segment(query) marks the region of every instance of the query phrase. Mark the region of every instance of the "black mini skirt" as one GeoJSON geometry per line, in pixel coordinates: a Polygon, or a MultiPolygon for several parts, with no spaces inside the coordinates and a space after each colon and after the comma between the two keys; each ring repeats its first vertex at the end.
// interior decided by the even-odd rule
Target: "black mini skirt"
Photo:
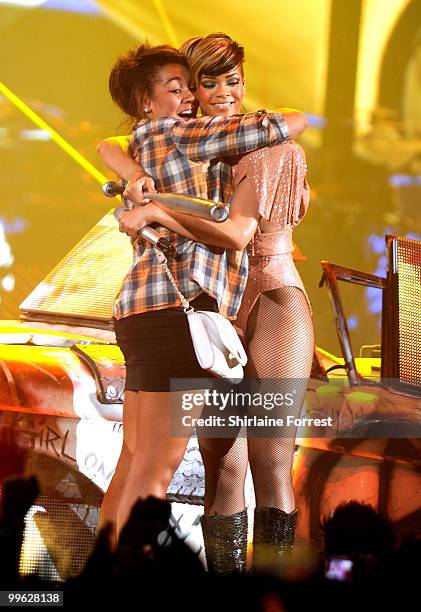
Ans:
{"type": "MultiPolygon", "coordinates": [[[[126,391],[142,391],[159,392],[170,391],[170,378],[210,378],[210,374],[201,368],[196,358],[186,315],[181,307],[167,308],[128,316],[118,320],[114,318],[114,325],[117,342],[124,356],[126,365],[126,391]]],[[[218,311],[217,301],[205,293],[203,293],[189,303],[197,310],[218,311]]]]}

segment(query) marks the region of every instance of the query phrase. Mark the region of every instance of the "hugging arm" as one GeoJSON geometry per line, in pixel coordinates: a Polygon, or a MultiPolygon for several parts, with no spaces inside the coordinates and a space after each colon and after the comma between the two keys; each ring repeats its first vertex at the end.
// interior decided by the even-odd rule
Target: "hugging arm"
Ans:
{"type": "Polygon", "coordinates": [[[138,181],[138,187],[142,187],[142,192],[155,192],[154,181],[138,162],[134,160],[129,151],[130,136],[120,136],[118,137],[110,137],[101,142],[97,148],[97,152],[107,167],[116,173],[118,177],[126,181],[134,180],[138,181]]]}
{"type": "MultiPolygon", "coordinates": [[[[296,123],[295,127],[291,124],[294,138],[298,130],[302,131],[306,126],[305,116],[297,111],[288,111],[283,114],[277,113],[258,113],[227,118],[223,117],[204,117],[173,126],[174,143],[189,159],[201,161],[227,155],[243,154],[265,145],[286,140],[290,126],[285,118],[296,123]]],[[[120,221],[120,230],[135,238],[139,229],[151,223],[156,222],[187,238],[207,244],[237,250],[243,249],[254,234],[259,219],[256,198],[246,180],[238,186],[230,211],[230,218],[222,224],[191,217],[154,203],[143,210],[125,212],[120,221]]],[[[138,180],[134,172],[141,167],[133,159],[127,160],[127,165],[122,171],[119,164],[125,161],[119,151],[118,163],[112,167],[124,178],[129,179],[124,196],[138,204],[143,204],[144,178],[138,180]]],[[[105,162],[104,148],[99,150],[105,162]]],[[[133,141],[136,145],[136,130],[133,141]]]]}
{"type": "Polygon", "coordinates": [[[127,181],[137,176],[142,170],[135,160],[131,156],[129,152],[129,141],[130,137],[121,136],[117,137],[110,137],[101,142],[97,147],[97,152],[108,168],[115,172],[118,176],[127,181]]]}
{"type": "MultiPolygon", "coordinates": [[[[221,117],[193,119],[185,123],[177,123],[173,129],[175,143],[178,149],[193,161],[204,161],[222,156],[245,154],[263,146],[289,139],[296,139],[307,127],[307,120],[305,115],[298,110],[289,109],[281,109],[283,113],[253,113],[229,118],[221,117]]],[[[111,137],[101,142],[97,147],[97,151],[106,165],[119,176],[127,181],[140,176],[149,176],[138,163],[129,154],[129,137],[111,137]]]]}
{"type": "MultiPolygon", "coordinates": [[[[243,250],[256,231],[259,217],[256,197],[248,181],[242,181],[237,188],[230,209],[230,216],[225,222],[219,223],[189,216],[175,211],[161,204],[152,202],[142,207],[123,213],[120,218],[120,230],[136,239],[139,228],[155,222],[189,239],[210,245],[235,250],[243,250]]],[[[133,201],[137,200],[136,188],[136,182],[131,182],[126,189],[127,197],[133,201]]]]}
{"type": "Polygon", "coordinates": [[[287,125],[289,135],[288,140],[295,140],[304,132],[308,125],[308,121],[306,115],[298,110],[285,107],[277,109],[279,113],[281,113],[287,125]]]}
{"type": "MultiPolygon", "coordinates": [[[[189,159],[193,161],[205,161],[222,157],[243,155],[270,144],[283,142],[289,138],[294,139],[304,130],[307,124],[305,114],[288,109],[285,113],[274,113],[263,111],[230,117],[204,117],[174,124],[172,128],[173,141],[178,150],[189,159]]],[[[136,142],[136,131],[133,136],[136,142]]]]}

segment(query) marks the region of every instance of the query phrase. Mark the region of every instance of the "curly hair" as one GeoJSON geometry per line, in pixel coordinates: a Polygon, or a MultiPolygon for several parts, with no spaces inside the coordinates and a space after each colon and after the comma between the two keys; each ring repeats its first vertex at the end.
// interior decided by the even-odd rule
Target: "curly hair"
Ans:
{"type": "Polygon", "coordinates": [[[136,121],[147,116],[144,111],[145,102],[152,97],[155,83],[160,69],[164,66],[170,64],[178,64],[188,68],[187,60],[179,51],[168,45],[163,45],[152,47],[146,42],[134,50],[129,50],[126,54],[119,57],[111,70],[109,78],[109,90],[113,100],[127,116],[136,121]]]}

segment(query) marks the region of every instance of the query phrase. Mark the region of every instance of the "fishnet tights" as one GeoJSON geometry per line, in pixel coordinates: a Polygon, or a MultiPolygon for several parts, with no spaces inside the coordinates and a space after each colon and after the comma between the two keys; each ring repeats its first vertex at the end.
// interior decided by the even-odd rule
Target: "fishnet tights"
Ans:
{"type": "MultiPolygon", "coordinates": [[[[199,444],[205,469],[205,515],[220,514],[229,515],[243,510],[245,506],[244,487],[248,459],[253,478],[257,506],[276,507],[290,513],[295,507],[291,478],[291,471],[295,444],[294,433],[289,426],[288,437],[281,427],[278,434],[271,429],[271,438],[258,438],[249,430],[247,439],[239,436],[228,439],[199,437],[199,444]]],[[[310,310],[304,293],[298,287],[281,287],[261,295],[250,315],[247,328],[248,353],[249,359],[245,375],[250,378],[282,379],[281,393],[289,392],[295,389],[293,406],[283,409],[283,413],[270,416],[299,416],[311,370],[314,347],[314,332],[310,310]]]]}

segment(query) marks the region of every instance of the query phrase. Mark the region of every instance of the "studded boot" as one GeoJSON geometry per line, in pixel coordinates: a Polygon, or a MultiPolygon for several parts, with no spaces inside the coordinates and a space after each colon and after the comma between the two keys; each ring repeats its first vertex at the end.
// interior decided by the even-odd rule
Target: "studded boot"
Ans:
{"type": "Polygon", "coordinates": [[[288,514],[282,510],[271,507],[256,507],[254,514],[253,561],[253,567],[255,572],[271,570],[274,566],[278,566],[280,561],[287,559],[291,552],[293,547],[297,518],[297,509],[288,514]]]}
{"type": "Polygon", "coordinates": [[[206,556],[208,571],[218,575],[227,575],[235,573],[246,573],[247,537],[248,526],[247,509],[231,515],[203,515],[201,518],[201,523],[206,556]]]}

